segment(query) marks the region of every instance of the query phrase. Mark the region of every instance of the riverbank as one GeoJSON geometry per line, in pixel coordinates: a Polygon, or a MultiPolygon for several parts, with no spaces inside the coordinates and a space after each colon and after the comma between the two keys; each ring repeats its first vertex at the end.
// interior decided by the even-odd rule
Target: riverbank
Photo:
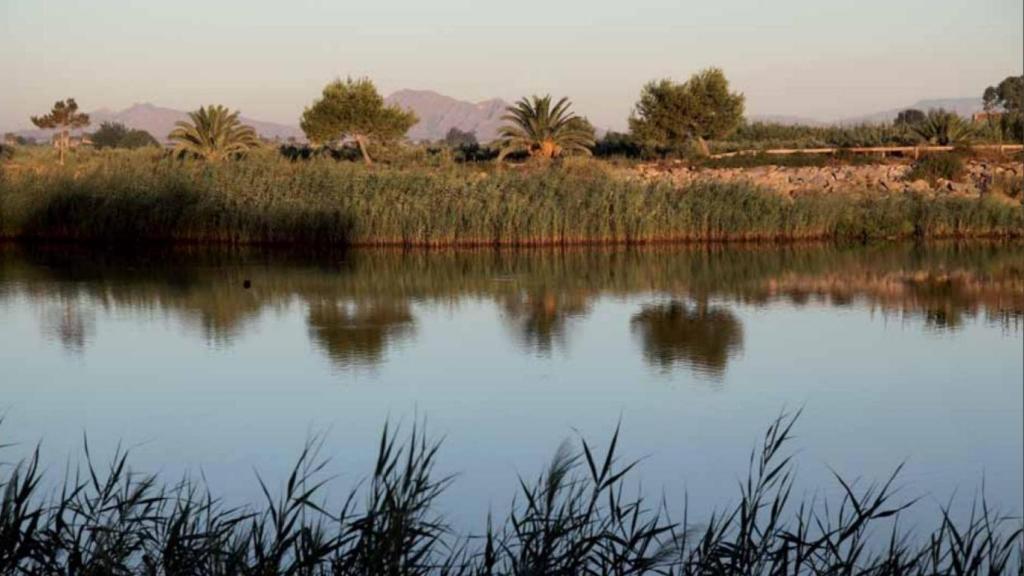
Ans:
{"type": "MultiPolygon", "coordinates": [[[[682,163],[642,164],[637,167],[639,174],[647,180],[667,179],[682,188],[699,182],[746,183],[787,196],[819,192],[843,194],[855,194],[860,191],[873,191],[880,194],[889,193],[919,194],[931,198],[948,195],[977,199],[988,195],[1009,203],[1020,202],[1024,180],[1024,165],[1021,161],[970,159],[957,161],[951,168],[960,172],[954,178],[952,174],[928,174],[926,170],[915,169],[915,162],[903,160],[885,161],[863,164],[804,165],[805,157],[776,159],[780,164],[741,166],[747,159],[740,157],[717,162],[712,160],[711,167],[695,167],[682,163]]],[[[806,159],[808,163],[818,159],[806,159]]]]}
{"type": "Polygon", "coordinates": [[[151,152],[119,154],[98,154],[63,168],[4,165],[0,181],[0,236],[10,239],[123,242],[162,241],[185,243],[334,245],[343,246],[423,246],[625,244],[694,241],[752,241],[818,239],[1017,237],[1024,235],[1024,211],[1019,200],[1000,194],[961,194],[851,186],[840,191],[811,182],[797,193],[785,195],[754,179],[646,178],[634,168],[616,168],[598,161],[570,161],[546,167],[506,167],[463,165],[370,168],[328,159],[293,162],[274,154],[261,154],[242,161],[215,163],[173,161],[151,152]]]}

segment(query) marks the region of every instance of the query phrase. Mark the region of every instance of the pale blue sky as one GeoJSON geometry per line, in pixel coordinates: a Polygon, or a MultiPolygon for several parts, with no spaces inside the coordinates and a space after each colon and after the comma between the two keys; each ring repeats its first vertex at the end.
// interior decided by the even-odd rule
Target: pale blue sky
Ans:
{"type": "Polygon", "coordinates": [[[1024,69],[1024,2],[1017,0],[805,0],[688,2],[664,0],[521,0],[501,3],[466,0],[329,0],[177,0],[170,2],[119,0],[0,0],[0,129],[25,127],[28,115],[41,112],[56,99],[74,95],[85,109],[124,107],[139,101],[188,110],[206,103],[224,103],[254,118],[295,124],[302,109],[333,77],[369,75],[385,93],[404,88],[432,89],[461,99],[513,98],[532,93],[567,95],[597,124],[621,129],[644,81],[660,77],[682,78],[710,64],[723,67],[735,88],[746,94],[748,113],[797,115],[829,120],[906,105],[922,98],[980,95],[985,86],[1024,69]]]}

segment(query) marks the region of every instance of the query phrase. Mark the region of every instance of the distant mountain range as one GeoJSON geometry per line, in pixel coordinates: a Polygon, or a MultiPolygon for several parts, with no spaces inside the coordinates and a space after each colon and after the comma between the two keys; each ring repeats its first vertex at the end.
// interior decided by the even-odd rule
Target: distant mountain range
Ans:
{"type": "MultiPolygon", "coordinates": [[[[148,103],[138,103],[118,112],[103,108],[89,113],[91,125],[83,131],[88,132],[95,131],[103,122],[117,122],[133,129],[145,130],[162,142],[166,142],[168,135],[178,121],[187,120],[189,115],[184,111],[161,107],[148,103]]],[[[242,122],[253,127],[262,136],[272,139],[276,138],[285,139],[292,137],[299,139],[305,139],[299,127],[241,117],[242,122]]],[[[14,132],[20,136],[34,138],[39,142],[48,139],[53,131],[31,129],[14,132]]]]}
{"type": "Polygon", "coordinates": [[[786,125],[825,126],[830,123],[814,119],[799,116],[772,114],[753,114],[747,116],[748,122],[759,122],[786,125]]]}
{"type": "MultiPolygon", "coordinates": [[[[495,139],[508,103],[500,99],[492,99],[474,103],[460,100],[428,90],[401,90],[386,97],[387,102],[413,111],[420,120],[407,134],[410,139],[416,141],[434,141],[443,139],[451,128],[475,133],[481,143],[495,139]]],[[[130,128],[145,130],[164,143],[175,122],[188,119],[185,111],[161,107],[148,103],[140,103],[119,111],[100,109],[89,113],[91,124],[85,131],[94,131],[102,122],[119,122],[130,128]]],[[[908,106],[840,120],[837,124],[851,124],[869,122],[885,122],[893,120],[899,112],[908,108],[916,108],[926,111],[932,108],[945,108],[966,117],[983,109],[980,98],[925,99],[908,106]]],[[[306,141],[303,133],[297,126],[263,121],[242,117],[244,123],[253,126],[261,136],[271,139],[306,141]]],[[[773,115],[752,115],[751,120],[788,124],[825,125],[830,123],[795,116],[773,115]]],[[[53,132],[34,129],[14,131],[18,135],[44,142],[53,132]]]]}
{"type": "Polygon", "coordinates": [[[942,108],[965,117],[970,117],[975,113],[983,110],[983,103],[981,98],[948,98],[944,99],[930,99],[920,100],[911,105],[859,116],[844,119],[838,124],[879,123],[893,121],[901,111],[912,108],[927,112],[930,109],[942,108]]]}
{"type": "Polygon", "coordinates": [[[475,103],[463,101],[428,90],[400,90],[387,97],[386,101],[414,112],[420,120],[407,134],[410,139],[416,141],[433,141],[443,139],[452,128],[475,133],[479,142],[488,142],[495,139],[502,123],[501,118],[509,104],[501,99],[492,99],[475,103]]]}

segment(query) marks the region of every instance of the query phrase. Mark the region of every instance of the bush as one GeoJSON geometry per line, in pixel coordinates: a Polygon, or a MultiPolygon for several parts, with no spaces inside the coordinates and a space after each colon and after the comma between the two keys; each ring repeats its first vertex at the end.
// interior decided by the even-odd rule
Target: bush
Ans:
{"type": "Polygon", "coordinates": [[[1003,173],[995,176],[992,181],[989,187],[989,192],[1005,196],[1012,199],[1016,199],[1020,200],[1024,194],[1024,176],[1003,173]]]}
{"type": "Polygon", "coordinates": [[[93,144],[97,149],[112,148],[121,148],[132,149],[150,146],[159,146],[159,142],[145,130],[131,129],[123,124],[114,122],[104,122],[90,137],[93,144]]]}
{"type": "Polygon", "coordinates": [[[940,153],[926,155],[916,161],[906,177],[908,181],[924,180],[933,185],[940,179],[957,182],[962,181],[967,172],[962,156],[956,153],[940,153]]]}
{"type": "Polygon", "coordinates": [[[619,132],[609,131],[601,139],[596,142],[593,152],[595,157],[605,158],[612,157],[640,158],[643,152],[642,148],[631,135],[619,132]]]}

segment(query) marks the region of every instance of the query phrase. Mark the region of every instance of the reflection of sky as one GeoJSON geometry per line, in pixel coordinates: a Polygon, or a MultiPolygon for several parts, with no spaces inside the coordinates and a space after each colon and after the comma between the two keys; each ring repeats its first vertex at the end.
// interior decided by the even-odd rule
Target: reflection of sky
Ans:
{"type": "Polygon", "coordinates": [[[547,355],[532,353],[511,337],[498,302],[469,298],[457,304],[412,304],[416,335],[392,342],[377,367],[347,370],[332,363],[309,337],[306,305],[297,302],[264,311],[228,347],[209,342],[191,329],[158,313],[92,310],[91,339],[81,353],[70,354],[40,327],[40,306],[19,295],[0,302],[0,363],[2,374],[3,439],[31,443],[41,438],[52,470],[59,471],[66,455],[75,453],[85,430],[96,453],[109,453],[118,441],[137,446],[134,466],[175,476],[201,467],[216,490],[232,488],[232,498],[258,497],[253,468],[280,479],[310,432],[326,430],[340,480],[353,481],[368,471],[379,429],[387,417],[409,421],[415,412],[427,417],[434,433],[447,436],[440,471],[461,473],[445,502],[454,517],[479,525],[488,506],[499,508],[515,490],[516,472],[532,477],[564,438],[577,430],[599,443],[621,417],[624,430],[623,455],[646,458],[641,467],[645,489],[680,505],[684,486],[696,512],[732,496],[753,442],[782,407],[807,407],[796,431],[802,490],[829,486],[827,465],[854,477],[879,478],[907,459],[906,495],[930,494],[918,510],[929,517],[954,490],[969,496],[984,478],[991,501],[1017,514],[1023,509],[1022,333],[970,318],[958,332],[926,331],[920,319],[904,321],[855,307],[721,304],[742,322],[744,343],[720,377],[708,379],[684,368],[667,371],[647,364],[629,321],[645,304],[662,301],[655,296],[595,299],[587,315],[574,319],[562,345],[547,355]]]}

